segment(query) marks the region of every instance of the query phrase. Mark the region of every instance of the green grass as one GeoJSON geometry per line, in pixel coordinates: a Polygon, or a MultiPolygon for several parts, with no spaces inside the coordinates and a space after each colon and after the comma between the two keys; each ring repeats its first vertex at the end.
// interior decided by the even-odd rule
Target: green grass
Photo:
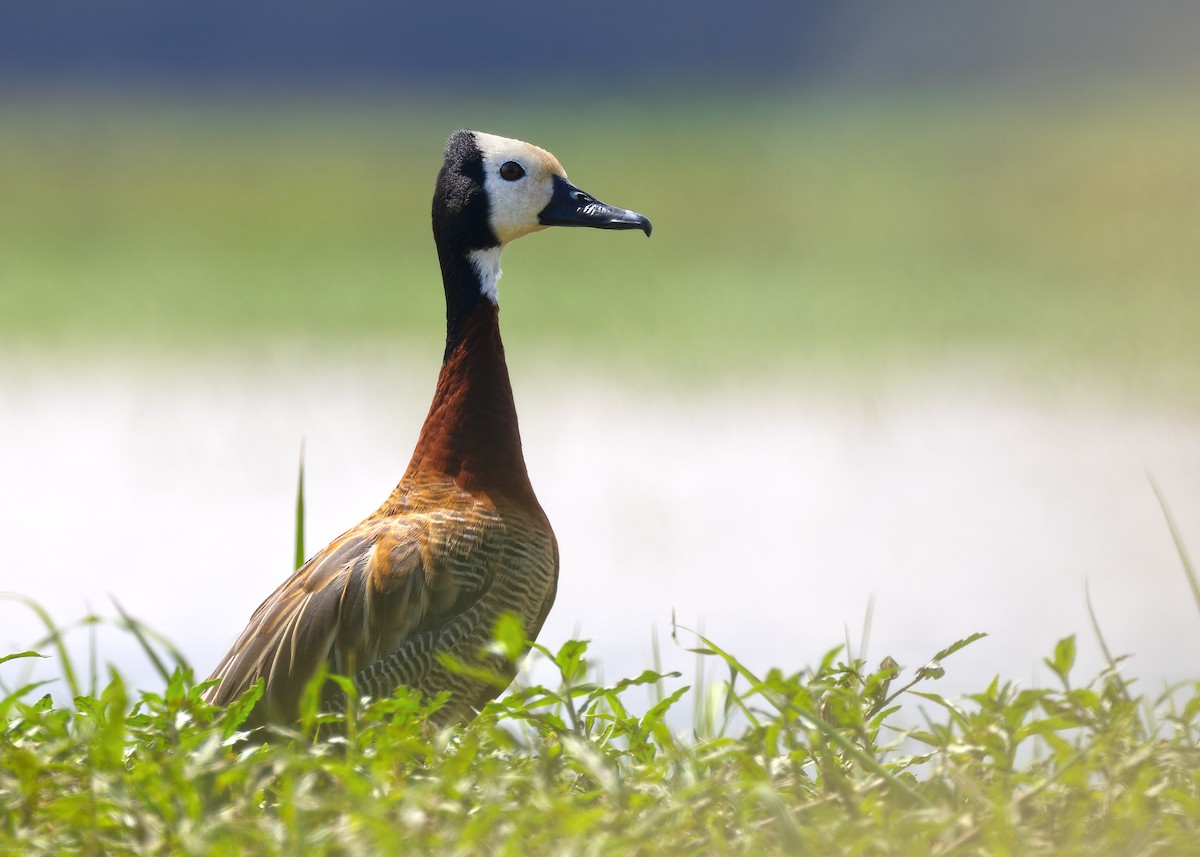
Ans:
{"type": "MultiPolygon", "coordinates": [[[[757,675],[709,638],[676,626],[671,638],[698,656],[693,684],[661,669],[657,639],[652,667],[610,684],[601,682],[585,641],[567,641],[558,651],[532,646],[558,673],[549,687],[518,681],[469,724],[434,731],[427,719],[446,699],[420,699],[406,690],[332,714],[319,707],[324,674],[310,683],[297,722],[244,732],[242,726],[263,689],[258,684],[224,710],[206,704],[180,651],[117,608],[121,627],[132,633],[164,682],[163,690],[131,692],[114,668],[101,686],[93,637],[86,670],[71,662],[62,630],[40,605],[18,596],[44,623],[48,635],[35,646],[53,652],[71,702],[66,704],[12,669],[40,656],[34,649],[0,657],[0,854],[278,854],[329,855],[386,853],[656,855],[662,854],[1081,855],[1175,855],[1195,853],[1200,836],[1200,681],[1185,682],[1154,697],[1133,695],[1091,614],[1107,669],[1086,684],[1075,679],[1076,639],[1066,636],[1044,660],[1055,686],[1025,688],[999,677],[957,701],[930,691],[950,658],[985,634],[965,636],[907,671],[889,656],[874,668],[841,647],[827,651],[817,666],[798,670],[792,664],[757,675]],[[691,709],[691,729],[678,729],[678,710],[691,709]]],[[[526,647],[518,619],[502,617],[491,644],[493,653],[515,660],[526,647]]],[[[1200,609],[1200,582],[1161,493],[1166,520],[1200,609]]],[[[298,479],[296,550],[303,557],[303,466],[298,479]]],[[[353,700],[352,681],[333,677],[353,700]]],[[[72,628],[95,628],[90,616],[72,628]]]]}
{"type": "Polygon", "coordinates": [[[0,339],[7,348],[159,351],[250,350],[279,343],[334,350],[393,341],[436,350],[443,318],[427,210],[442,143],[451,129],[465,124],[525,137],[557,151],[575,180],[601,198],[647,212],[657,225],[653,238],[559,230],[519,242],[505,255],[505,333],[523,355],[563,355],[611,366],[737,376],[758,368],[819,362],[871,367],[980,352],[1048,371],[1194,390],[1200,358],[1200,249],[1193,208],[1200,191],[1200,121],[1185,101],[1049,99],[1037,104],[964,96],[894,101],[720,98],[712,103],[589,105],[586,120],[558,103],[543,109],[464,104],[293,102],[170,106],[164,101],[76,104],[10,100],[0,132],[0,339]]]}
{"type": "Polygon", "coordinates": [[[758,677],[710,641],[680,631],[728,680],[712,682],[703,663],[691,688],[652,669],[610,685],[597,683],[582,641],[539,653],[557,667],[557,685],[519,687],[488,706],[473,724],[434,734],[422,727],[430,703],[399,693],[344,718],[318,712],[312,692],[296,727],[249,735],[238,728],[255,694],[221,712],[202,702],[186,668],[175,669],[161,691],[133,693],[114,672],[102,687],[82,688],[73,670],[74,706],[63,706],[34,685],[0,690],[0,854],[374,854],[379,853],[656,855],[660,854],[1171,855],[1194,853],[1200,830],[1200,682],[1153,699],[1131,697],[1114,669],[1085,684],[1072,679],[1075,638],[1065,638],[1046,662],[1058,685],[1023,689],[999,678],[957,703],[929,691],[945,659],[974,638],[959,641],[907,675],[889,660],[876,669],[833,649],[814,668],[773,670],[758,677]],[[673,707],[687,705],[695,709],[693,728],[681,732],[668,724],[673,707]],[[310,740],[322,728],[332,740],[310,740]]]}

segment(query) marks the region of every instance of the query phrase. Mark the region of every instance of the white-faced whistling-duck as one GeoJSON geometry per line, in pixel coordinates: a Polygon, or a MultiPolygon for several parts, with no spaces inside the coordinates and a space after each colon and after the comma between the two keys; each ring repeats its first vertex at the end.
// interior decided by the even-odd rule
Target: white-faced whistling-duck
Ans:
{"type": "Polygon", "coordinates": [[[229,704],[261,678],[265,691],[246,726],[294,719],[304,687],[324,664],[331,673],[352,676],[361,696],[389,696],[401,684],[427,695],[450,691],[450,701],[437,717],[438,724],[465,720],[500,692],[497,685],[446,667],[441,652],[467,664],[512,670],[484,652],[500,616],[508,612],[520,619],[529,640],[538,634],[555,598],[559,560],[556,538],[529,482],[498,322],[499,259],[506,244],[522,236],[555,225],[651,231],[651,222],[641,214],[604,204],[571,184],[558,160],[547,151],[521,141],[464,130],[450,136],[433,198],[432,219],[446,298],[447,336],[443,361],[432,403],[407,470],[390,496],[375,512],[314,555],[257,608],[244,631],[209,677],[218,682],[205,692],[210,703],[229,704]]]}

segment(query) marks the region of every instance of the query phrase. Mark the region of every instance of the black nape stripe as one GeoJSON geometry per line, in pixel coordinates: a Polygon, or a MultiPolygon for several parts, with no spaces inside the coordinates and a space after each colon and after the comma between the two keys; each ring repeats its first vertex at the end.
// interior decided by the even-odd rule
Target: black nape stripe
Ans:
{"type": "Polygon", "coordinates": [[[447,320],[446,356],[460,339],[466,319],[481,297],[479,277],[468,257],[472,251],[498,246],[500,242],[490,228],[488,200],[484,187],[483,157],[471,131],[461,130],[455,132],[447,141],[444,163],[438,176],[432,207],[433,230],[438,251],[446,296],[447,320]]]}
{"type": "Polygon", "coordinates": [[[484,187],[483,157],[470,131],[457,131],[450,138],[446,146],[444,163],[438,176],[432,207],[433,230],[440,254],[450,252],[464,254],[474,250],[496,246],[500,243],[490,229],[488,203],[484,187]]]}

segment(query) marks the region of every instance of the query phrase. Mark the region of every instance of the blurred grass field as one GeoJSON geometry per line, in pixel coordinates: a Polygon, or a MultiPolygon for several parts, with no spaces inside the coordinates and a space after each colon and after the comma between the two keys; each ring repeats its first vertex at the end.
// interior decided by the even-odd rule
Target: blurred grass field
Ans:
{"type": "Polygon", "coordinates": [[[442,304],[427,211],[444,139],[456,126],[476,127],[535,141],[558,154],[576,182],[604,200],[643,211],[656,223],[653,238],[557,229],[509,249],[501,290],[509,349],[637,370],[741,376],[748,370],[818,363],[850,368],[978,355],[1030,369],[1186,394],[1200,386],[1200,205],[1200,116],[1182,100],[1101,102],[1060,98],[1027,105],[999,98],[713,100],[704,102],[509,109],[477,104],[212,102],[23,100],[10,95],[0,105],[0,352],[197,352],[290,344],[338,351],[395,342],[435,352],[442,335],[442,304]]]}

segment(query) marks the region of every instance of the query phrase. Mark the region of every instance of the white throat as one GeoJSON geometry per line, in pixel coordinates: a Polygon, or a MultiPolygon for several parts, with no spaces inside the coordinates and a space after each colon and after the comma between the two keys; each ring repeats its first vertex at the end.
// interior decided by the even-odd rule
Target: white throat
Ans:
{"type": "Polygon", "coordinates": [[[497,246],[489,248],[471,251],[468,257],[477,274],[480,281],[480,293],[498,307],[498,282],[502,274],[500,266],[500,258],[503,247],[497,246]]]}

